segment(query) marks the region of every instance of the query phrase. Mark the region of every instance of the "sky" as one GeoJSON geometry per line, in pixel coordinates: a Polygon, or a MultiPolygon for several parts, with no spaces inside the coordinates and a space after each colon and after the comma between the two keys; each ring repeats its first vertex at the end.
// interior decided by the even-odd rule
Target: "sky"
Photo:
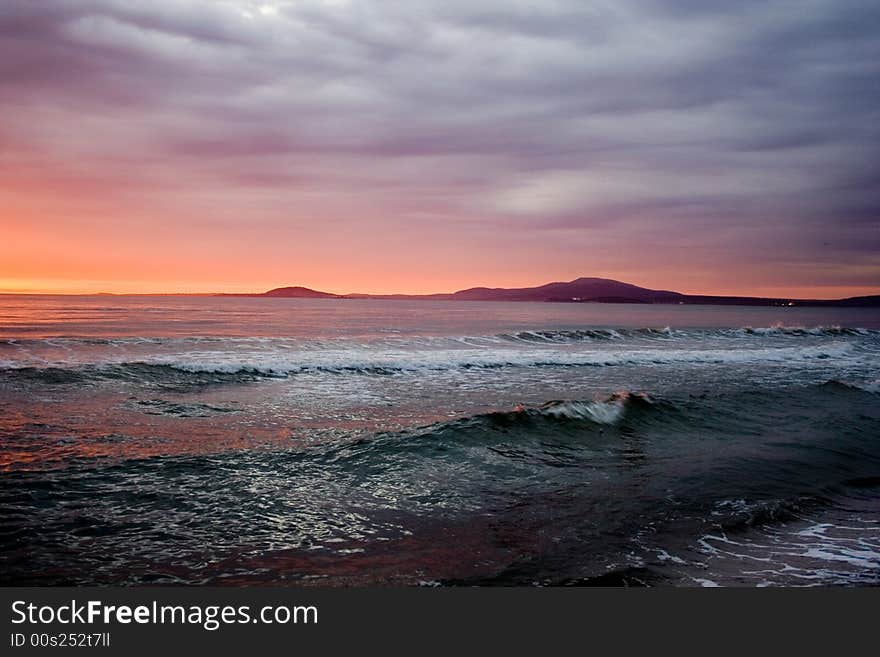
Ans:
{"type": "Polygon", "coordinates": [[[681,292],[829,298],[880,293],[880,8],[876,0],[725,1],[695,0],[428,0],[252,2],[245,0],[3,0],[0,4],[0,292],[234,292],[297,284],[337,293],[446,292],[477,285],[515,287],[596,275],[681,292]]]}

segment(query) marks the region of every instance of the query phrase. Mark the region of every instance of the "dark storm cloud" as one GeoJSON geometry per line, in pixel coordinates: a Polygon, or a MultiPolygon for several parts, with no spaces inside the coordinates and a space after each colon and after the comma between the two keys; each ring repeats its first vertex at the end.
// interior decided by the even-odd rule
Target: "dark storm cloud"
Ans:
{"type": "Polygon", "coordinates": [[[531,231],[551,249],[556,229],[592,229],[611,221],[639,236],[653,221],[661,243],[682,238],[710,245],[721,232],[744,260],[771,243],[782,257],[799,261],[833,243],[837,257],[856,259],[877,276],[880,196],[875,192],[880,149],[880,4],[850,0],[714,3],[698,1],[538,2],[438,0],[434,2],[124,2],[120,0],[46,1],[8,0],[0,6],[0,133],[24,160],[48,168],[74,160],[72,175],[110,180],[136,177],[156,186],[181,184],[291,189],[311,185],[323,193],[367,198],[390,209],[409,208],[422,197],[425,211],[531,231]],[[161,160],[170,173],[155,170],[161,160]]]}

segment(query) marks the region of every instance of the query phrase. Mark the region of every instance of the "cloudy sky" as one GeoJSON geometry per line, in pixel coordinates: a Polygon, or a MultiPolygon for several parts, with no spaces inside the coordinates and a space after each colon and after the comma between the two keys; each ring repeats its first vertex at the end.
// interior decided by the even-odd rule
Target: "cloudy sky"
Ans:
{"type": "Polygon", "coordinates": [[[250,291],[294,283],[335,292],[436,292],[477,285],[518,286],[597,275],[678,291],[833,297],[880,292],[880,5],[874,0],[826,0],[713,2],[700,0],[431,0],[427,1],[305,0],[286,2],[234,0],[1,0],[0,25],[0,290],[105,291],[250,291]]]}

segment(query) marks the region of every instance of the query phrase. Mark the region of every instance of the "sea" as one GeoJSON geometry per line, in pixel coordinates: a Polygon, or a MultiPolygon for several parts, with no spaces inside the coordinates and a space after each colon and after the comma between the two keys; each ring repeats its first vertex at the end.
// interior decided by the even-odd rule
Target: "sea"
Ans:
{"type": "Polygon", "coordinates": [[[5,296],[0,305],[0,585],[584,586],[858,586],[880,584],[880,313],[877,309],[348,299],[284,299],[190,296],[5,296]]]}

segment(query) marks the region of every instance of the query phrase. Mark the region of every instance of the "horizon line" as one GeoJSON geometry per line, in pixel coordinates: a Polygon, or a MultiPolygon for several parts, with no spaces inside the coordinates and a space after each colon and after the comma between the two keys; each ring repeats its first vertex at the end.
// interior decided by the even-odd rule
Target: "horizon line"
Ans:
{"type": "Polygon", "coordinates": [[[590,278],[618,282],[658,291],[673,292],[687,296],[765,299],[800,301],[839,301],[855,298],[880,295],[880,286],[866,294],[849,294],[842,296],[819,297],[815,296],[773,295],[734,293],[685,292],[673,289],[657,288],[648,288],[638,284],[597,276],[579,276],[573,279],[564,281],[559,280],[531,285],[512,287],[477,285],[444,292],[348,292],[344,293],[328,292],[319,288],[300,284],[287,284],[268,288],[262,291],[207,291],[185,292],[133,292],[125,291],[119,292],[97,291],[69,292],[6,290],[0,289],[0,296],[47,296],[86,297],[103,296],[126,297],[170,296],[189,297],[209,297],[226,296],[259,298],[274,290],[289,288],[301,288],[325,294],[331,294],[338,298],[346,298],[350,299],[384,297],[409,297],[413,298],[449,295],[469,289],[530,289],[558,283],[569,283],[585,278],[590,278]]]}

